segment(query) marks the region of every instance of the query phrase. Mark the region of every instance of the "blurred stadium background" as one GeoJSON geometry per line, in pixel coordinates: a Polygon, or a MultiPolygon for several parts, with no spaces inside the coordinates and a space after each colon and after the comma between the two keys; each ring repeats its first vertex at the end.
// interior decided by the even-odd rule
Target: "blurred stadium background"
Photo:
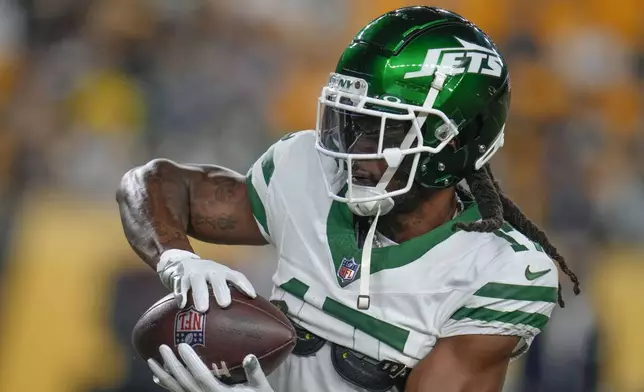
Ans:
{"type": "MultiPolygon", "coordinates": [[[[288,131],[314,127],[317,94],[345,44],[359,27],[384,11],[419,2],[387,0],[0,0],[0,392],[156,391],[144,362],[134,357],[129,341],[131,328],[142,311],[165,292],[155,275],[129,250],[123,236],[113,195],[121,175],[129,168],[160,156],[182,161],[222,164],[244,172],[269,143],[288,131]]],[[[644,391],[644,164],[644,11],[640,0],[435,0],[431,4],[458,11],[485,29],[503,50],[513,75],[513,106],[505,147],[493,162],[506,190],[533,219],[545,226],[582,280],[584,293],[575,299],[564,281],[568,307],[559,311],[528,354],[511,366],[506,389],[510,392],[644,391]]],[[[232,265],[246,273],[262,293],[268,293],[275,255],[267,248],[234,248],[195,244],[201,254],[232,265]]]]}

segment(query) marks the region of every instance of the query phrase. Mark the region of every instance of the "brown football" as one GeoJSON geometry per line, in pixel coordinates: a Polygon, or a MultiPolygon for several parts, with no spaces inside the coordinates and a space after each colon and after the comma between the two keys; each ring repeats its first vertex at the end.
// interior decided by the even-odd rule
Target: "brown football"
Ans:
{"type": "Polygon", "coordinates": [[[258,296],[253,300],[231,287],[232,304],[224,309],[219,307],[211,293],[209,310],[202,314],[193,309],[191,299],[184,309],[179,309],[171,293],[150,307],[140,318],[133,329],[132,342],[138,354],[145,360],[152,358],[163,364],[158,347],[163,344],[168,345],[180,359],[177,348],[179,343],[187,343],[192,346],[207,366],[226,384],[244,383],[246,379],[241,363],[247,354],[255,354],[259,361],[265,374],[269,374],[277,368],[293,350],[297,338],[295,330],[287,317],[279,309],[264,298],[258,296]]]}

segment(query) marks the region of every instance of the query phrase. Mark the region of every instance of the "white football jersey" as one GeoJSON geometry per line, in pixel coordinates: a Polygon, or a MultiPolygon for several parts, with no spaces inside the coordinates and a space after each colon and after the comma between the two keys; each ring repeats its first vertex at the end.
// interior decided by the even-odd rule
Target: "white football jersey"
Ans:
{"type": "MultiPolygon", "coordinates": [[[[428,354],[440,338],[468,334],[514,335],[522,338],[514,354],[524,353],[534,338],[547,323],[557,300],[558,269],[539,246],[508,225],[493,233],[475,233],[451,230],[453,223],[474,221],[481,218],[474,201],[464,200],[465,209],[451,221],[423,235],[400,244],[383,239],[382,246],[373,248],[370,272],[360,269],[361,251],[357,244],[352,215],[347,206],[328,197],[322,169],[330,179],[336,175],[337,165],[333,159],[317,154],[314,131],[302,131],[286,136],[272,146],[252,167],[247,175],[248,190],[258,225],[266,239],[277,248],[279,259],[277,270],[273,277],[274,287],[271,298],[286,301],[291,319],[316,335],[379,360],[395,361],[411,367],[428,354]],[[360,275],[367,272],[371,274],[369,310],[358,310],[357,303],[360,275]]],[[[339,180],[338,191],[345,185],[339,180]]]]}

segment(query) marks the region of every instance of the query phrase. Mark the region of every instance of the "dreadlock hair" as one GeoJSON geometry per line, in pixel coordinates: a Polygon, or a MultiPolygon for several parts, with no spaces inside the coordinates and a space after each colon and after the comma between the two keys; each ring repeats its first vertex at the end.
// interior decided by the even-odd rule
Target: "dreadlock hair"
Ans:
{"type": "MultiPolygon", "coordinates": [[[[466,223],[460,222],[453,225],[454,230],[459,229],[470,232],[493,232],[501,228],[503,224],[507,222],[531,240],[541,245],[548,256],[557,262],[560,268],[570,279],[573,283],[573,291],[577,295],[581,292],[578,278],[568,267],[564,258],[551,243],[544,232],[525,215],[516,204],[503,193],[488,164],[464,178],[471,189],[471,193],[458,185],[458,191],[476,199],[482,219],[476,222],[466,223]]],[[[562,297],[561,284],[558,286],[558,305],[563,308],[565,304],[562,297]]]]}

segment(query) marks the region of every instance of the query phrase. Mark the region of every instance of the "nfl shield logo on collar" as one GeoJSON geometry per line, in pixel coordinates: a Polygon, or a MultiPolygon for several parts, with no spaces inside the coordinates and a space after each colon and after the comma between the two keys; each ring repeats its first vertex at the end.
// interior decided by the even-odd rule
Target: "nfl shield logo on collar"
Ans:
{"type": "Polygon", "coordinates": [[[189,344],[190,346],[205,345],[205,331],[206,315],[196,311],[193,307],[181,311],[176,315],[174,329],[175,333],[174,336],[175,346],[177,346],[181,343],[189,344]]]}
{"type": "Polygon", "coordinates": [[[357,272],[359,269],[360,265],[356,263],[353,257],[349,259],[343,258],[342,262],[337,274],[340,279],[341,279],[343,283],[349,282],[355,279],[357,272]]]}

